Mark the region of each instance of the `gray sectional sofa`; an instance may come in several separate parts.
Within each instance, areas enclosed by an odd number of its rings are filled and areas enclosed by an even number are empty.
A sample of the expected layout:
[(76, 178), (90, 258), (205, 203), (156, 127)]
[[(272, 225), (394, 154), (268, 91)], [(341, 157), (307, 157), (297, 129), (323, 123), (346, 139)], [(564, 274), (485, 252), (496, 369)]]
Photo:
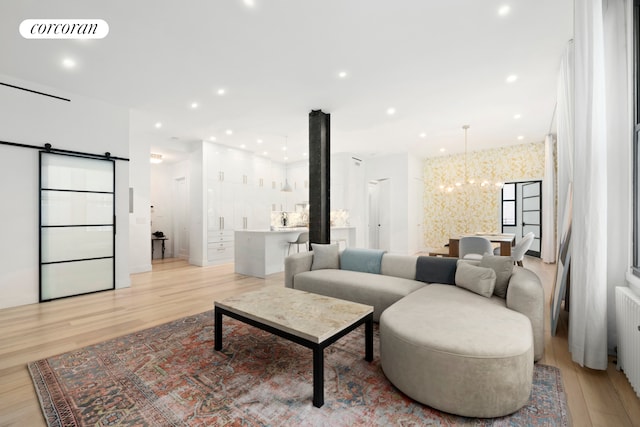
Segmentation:
[(314, 251), (292, 255), (285, 259), (285, 286), (292, 288), (367, 304), (374, 306), (374, 319), (380, 323), (380, 361), (385, 375), (396, 387), (413, 399), (443, 411), (471, 417), (498, 417), (514, 412), (527, 403), (531, 390), (534, 361), (538, 361), (544, 354), (544, 294), (539, 278), (532, 271), (516, 266), (503, 257), (485, 256), (482, 261), (465, 261), (447, 258), (407, 256), (382, 253), (374, 254), (374, 263), (358, 262), (361, 258), (345, 257), (349, 250), (339, 253), (329, 245), (314, 245)]

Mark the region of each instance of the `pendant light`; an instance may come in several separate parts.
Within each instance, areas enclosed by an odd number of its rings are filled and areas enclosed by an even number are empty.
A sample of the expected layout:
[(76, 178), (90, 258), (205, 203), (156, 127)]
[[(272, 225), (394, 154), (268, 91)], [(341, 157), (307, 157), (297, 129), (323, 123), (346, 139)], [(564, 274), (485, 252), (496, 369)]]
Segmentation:
[[(463, 125), (462, 128), (464, 131), (464, 174), (463, 179), (459, 179), (453, 184), (447, 186), (443, 185), (439, 186), (440, 190), (446, 192), (450, 193), (457, 189), (462, 189), (468, 186), (473, 187), (477, 184), (477, 180), (468, 176), (468, 146), (467, 135), (470, 125)], [(479, 186), (488, 189), (492, 187), (500, 190), (504, 184), (501, 182), (495, 182), (495, 186), (491, 186), (491, 184), (488, 180), (484, 179), (480, 181)]]
[[(288, 175), (287, 158), (285, 155), (285, 184), (280, 191), (285, 192), (293, 192), (292, 188), (288, 182)], [(288, 150), (288, 139), (285, 135), (285, 152), (289, 151)]]

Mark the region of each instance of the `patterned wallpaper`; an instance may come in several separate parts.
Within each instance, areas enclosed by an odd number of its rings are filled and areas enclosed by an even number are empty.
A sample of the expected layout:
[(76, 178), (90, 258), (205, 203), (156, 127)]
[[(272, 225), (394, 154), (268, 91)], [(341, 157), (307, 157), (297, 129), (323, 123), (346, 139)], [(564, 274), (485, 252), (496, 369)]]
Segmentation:
[[(451, 192), (440, 189), (441, 184), (447, 186), (464, 179), (465, 154), (431, 158), (426, 159), (424, 163), (424, 243), (427, 248), (442, 248), (449, 240), (450, 236), (464, 233), (487, 232), (492, 233), (499, 232), (499, 214), (501, 191), (493, 184), (497, 181), (504, 182), (544, 178), (544, 142), (539, 142), (467, 153), (467, 179), (475, 179), (475, 184), (457, 187)], [(485, 179), (492, 183), (484, 187), (478, 185)]]

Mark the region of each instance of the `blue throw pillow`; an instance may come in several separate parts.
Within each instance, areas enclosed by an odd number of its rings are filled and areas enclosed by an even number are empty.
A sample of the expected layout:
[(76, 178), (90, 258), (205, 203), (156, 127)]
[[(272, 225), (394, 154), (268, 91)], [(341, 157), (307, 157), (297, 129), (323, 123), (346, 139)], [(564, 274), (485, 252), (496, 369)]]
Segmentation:
[(340, 256), (340, 268), (344, 270), (348, 270), (367, 273), (380, 274), (382, 256), (386, 252), (382, 250), (370, 249), (346, 248)]

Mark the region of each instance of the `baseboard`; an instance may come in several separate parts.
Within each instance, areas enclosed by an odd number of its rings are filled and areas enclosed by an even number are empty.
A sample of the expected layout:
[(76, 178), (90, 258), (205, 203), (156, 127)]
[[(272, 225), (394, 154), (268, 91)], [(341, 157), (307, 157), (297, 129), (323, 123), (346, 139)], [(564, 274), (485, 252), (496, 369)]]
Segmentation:
[(134, 274), (152, 271), (152, 264), (150, 264), (152, 263), (134, 266), (130, 266), (129, 273), (130, 274)]

